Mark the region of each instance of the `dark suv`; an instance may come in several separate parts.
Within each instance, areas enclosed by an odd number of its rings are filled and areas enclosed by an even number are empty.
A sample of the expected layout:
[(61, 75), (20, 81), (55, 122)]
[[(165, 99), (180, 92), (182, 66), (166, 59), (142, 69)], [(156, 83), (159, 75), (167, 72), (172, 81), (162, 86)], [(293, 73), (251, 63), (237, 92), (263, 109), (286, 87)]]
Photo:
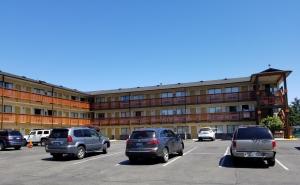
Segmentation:
[(160, 158), (163, 162), (167, 162), (169, 158), (169, 154), (173, 154), (175, 153), (179, 155), (183, 155), (184, 145), (182, 139), (171, 130), (162, 128), (147, 128), (149, 129), (144, 129), (133, 131), (130, 137), (127, 141), (126, 150), (126, 155), (129, 159), (130, 162), (134, 162), (140, 158)]
[(22, 134), (18, 131), (14, 130), (0, 130), (0, 150), (4, 150), (6, 148), (16, 148), (14, 149), (18, 150), (22, 147), (23, 143), (23, 138)]

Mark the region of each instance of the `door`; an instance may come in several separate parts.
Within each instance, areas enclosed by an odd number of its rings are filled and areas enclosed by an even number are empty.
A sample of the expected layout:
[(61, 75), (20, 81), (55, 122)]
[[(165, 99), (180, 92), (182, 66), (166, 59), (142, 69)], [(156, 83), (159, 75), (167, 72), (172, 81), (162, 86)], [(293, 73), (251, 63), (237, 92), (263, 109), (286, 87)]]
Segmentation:
[(93, 149), (93, 139), (91, 135), (91, 133), (89, 129), (85, 129), (81, 130), (83, 131), (84, 138), (84, 142), (86, 147), (86, 151), (92, 151)]
[(177, 137), (177, 136), (173, 131), (169, 130), (168, 131), (168, 136), (170, 139), (172, 147), (172, 153), (175, 152), (177, 152), (179, 150), (181, 143), (179, 137)]
[(36, 138), (36, 131), (32, 131), (32, 133), (31, 131), (28, 137), (27, 142), (31, 142), (29, 141), (34, 142), (35, 142)]
[(100, 150), (102, 147), (102, 139), (99, 135), (95, 130), (90, 130), (91, 134), (91, 142), (92, 150)]
[(32, 142), (40, 142), (41, 140), (43, 131), (37, 131), (37, 133), (34, 141)]

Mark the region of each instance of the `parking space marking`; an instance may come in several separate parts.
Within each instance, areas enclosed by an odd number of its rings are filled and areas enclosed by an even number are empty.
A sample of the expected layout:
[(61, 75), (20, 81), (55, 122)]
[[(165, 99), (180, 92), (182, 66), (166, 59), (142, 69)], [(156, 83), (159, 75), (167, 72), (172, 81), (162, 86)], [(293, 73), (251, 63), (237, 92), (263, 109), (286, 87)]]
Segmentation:
[(289, 171), (289, 168), (288, 168), (284, 165), (277, 159), (275, 159), (276, 163), (278, 163), (284, 170)]
[(220, 163), (219, 168), (222, 168), (224, 164), (225, 158), (225, 156), (227, 156), (230, 148), (229, 145), (226, 149), (226, 150), (224, 154), (221, 162)]
[(123, 152), (119, 152), (115, 153), (107, 155), (97, 157), (89, 159), (84, 160), (79, 162), (73, 163), (73, 165), (81, 164), (89, 161), (100, 159), (112, 156), (117, 155), (122, 153)]
[[(167, 163), (163, 165), (164, 167), (172, 163), (178, 159), (182, 157), (183, 156), (179, 156), (175, 157), (175, 158), (171, 160)], [(195, 147), (191, 149), (182, 155), (184, 156), (195, 150), (197, 147)]]

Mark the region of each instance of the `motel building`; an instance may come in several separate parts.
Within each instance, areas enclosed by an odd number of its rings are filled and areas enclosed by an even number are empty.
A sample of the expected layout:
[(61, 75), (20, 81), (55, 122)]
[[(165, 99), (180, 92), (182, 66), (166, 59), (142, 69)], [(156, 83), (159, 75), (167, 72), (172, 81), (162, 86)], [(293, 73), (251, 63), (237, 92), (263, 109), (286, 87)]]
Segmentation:
[(200, 128), (208, 126), (215, 129), (217, 138), (229, 138), (238, 125), (254, 125), (259, 123), (261, 119), (267, 116), (278, 115), (285, 124), (285, 137), (289, 136), (288, 110), (287, 87), (287, 78), (291, 72), (270, 68), (264, 71), (246, 77), (194, 82), (131, 88), (111, 90), (104, 90), (89, 92), (83, 92), (37, 80), (0, 71), (0, 125), (1, 129), (18, 129), (24, 134), (35, 128), (54, 128), (80, 126), (96, 127), (111, 139), (126, 139), (133, 130), (141, 128), (154, 127), (163, 127), (170, 128), (188, 138), (197, 138), (197, 134)]

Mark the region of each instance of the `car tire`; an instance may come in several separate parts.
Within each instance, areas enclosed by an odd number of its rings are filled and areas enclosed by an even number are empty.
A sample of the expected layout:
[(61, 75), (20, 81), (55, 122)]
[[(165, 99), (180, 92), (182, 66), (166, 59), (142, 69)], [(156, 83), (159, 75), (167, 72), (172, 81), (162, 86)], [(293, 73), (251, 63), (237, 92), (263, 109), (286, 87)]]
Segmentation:
[(27, 146), (27, 140), (25, 139), (23, 139), (23, 146)]
[(163, 149), (162, 154), (163, 152), (162, 161), (163, 163), (167, 163), (169, 159), (169, 151), (166, 147), (164, 148)]
[(179, 156), (183, 156), (183, 152), (184, 148), (182, 143), (181, 146), (181, 148), (178, 152), (178, 154)]
[(271, 167), (275, 166), (275, 158), (270, 158), (272, 159), (268, 159), (267, 162), (268, 166), (272, 166)]
[(83, 146), (79, 146), (78, 148), (77, 146), (77, 150), (76, 157), (78, 159), (83, 159), (85, 156), (85, 152), (86, 154), (85, 148)]
[(47, 141), (48, 140), (44, 138), (42, 139), (41, 140), (40, 145), (43, 146), (45, 146)]
[(107, 154), (107, 143), (104, 143), (103, 145), (102, 152), (105, 154)]
[(203, 139), (202, 138), (198, 138), (198, 140), (200, 143)]
[(53, 157), (53, 159), (58, 160), (62, 158), (63, 154), (61, 154), (51, 153), (51, 154)]
[(15, 150), (20, 150), (21, 148), (21, 146), (17, 146), (13, 148), (15, 148)]
[(3, 151), (5, 148), (4, 144), (2, 143), (4, 142), (0, 142), (0, 151)]

